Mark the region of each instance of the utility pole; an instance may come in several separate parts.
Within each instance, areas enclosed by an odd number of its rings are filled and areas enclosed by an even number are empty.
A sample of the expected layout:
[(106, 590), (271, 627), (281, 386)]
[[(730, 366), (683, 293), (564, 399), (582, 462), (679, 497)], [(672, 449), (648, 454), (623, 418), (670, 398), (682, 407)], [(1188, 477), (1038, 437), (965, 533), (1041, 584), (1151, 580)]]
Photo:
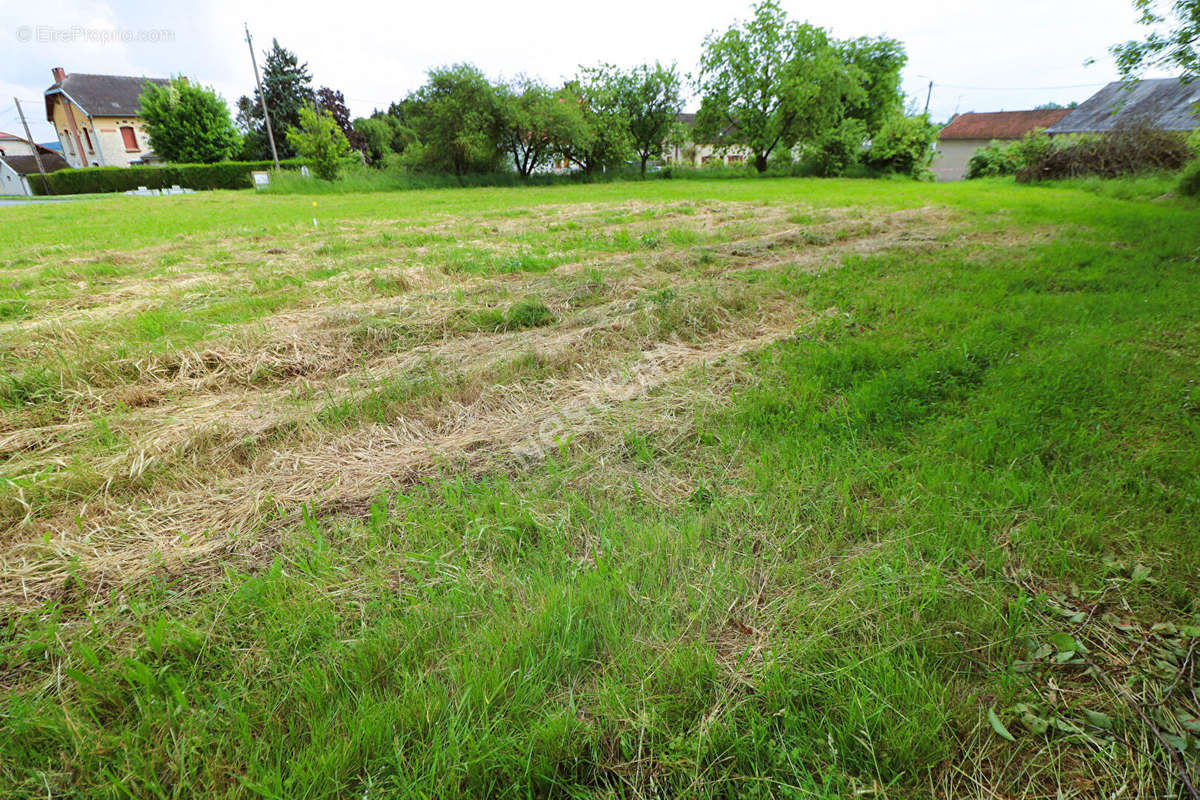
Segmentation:
[(925, 107), (924, 114), (928, 115), (931, 98), (934, 82), (931, 80), (929, 84), (926, 103), (925, 102)]
[(27, 140), (33, 149), (36, 164), (42, 179), (44, 190), (46, 195), (52, 194), (46, 175), (45, 169), (39, 152), (37, 143), (33, 141), (27, 122), (18, 98), (14, 97), (14, 101), (26, 135)]
[(281, 170), (265, 96), (259, 76), (252, 40), (247, 23), (245, 23), (246, 38), (250, 51), (257, 89), (259, 93), (274, 164), (275, 171)]

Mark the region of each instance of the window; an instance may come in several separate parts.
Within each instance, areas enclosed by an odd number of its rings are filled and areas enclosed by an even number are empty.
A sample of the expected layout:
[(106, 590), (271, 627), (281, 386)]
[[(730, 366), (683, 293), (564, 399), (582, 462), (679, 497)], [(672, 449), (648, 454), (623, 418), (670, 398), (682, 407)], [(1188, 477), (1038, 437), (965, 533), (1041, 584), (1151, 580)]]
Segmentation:
[(738, 155), (730, 156), (728, 160), (730, 164), (740, 163), (744, 163), (744, 156)]
[(67, 129), (63, 129), (63, 140), (66, 146), (66, 149), (69, 155), (74, 155), (73, 143), (71, 138), (70, 133)]
[(88, 129), (84, 127), (83, 133), (87, 148), (89, 152), (94, 152), (94, 148), (90, 134)]
[(138, 145), (134, 129), (130, 126), (122, 126), (120, 129), (126, 151), (137, 151), (140, 149)]

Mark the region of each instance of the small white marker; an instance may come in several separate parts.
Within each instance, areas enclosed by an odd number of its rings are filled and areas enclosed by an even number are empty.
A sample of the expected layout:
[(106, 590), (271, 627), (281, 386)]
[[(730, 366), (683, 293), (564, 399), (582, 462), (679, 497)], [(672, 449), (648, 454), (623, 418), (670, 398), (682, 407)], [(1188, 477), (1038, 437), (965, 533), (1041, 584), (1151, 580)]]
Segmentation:
[[(313, 222), (314, 228), (315, 230), (318, 226), (318, 224), (317, 219), (314, 212)], [(314, 209), (315, 209), (317, 205), (317, 201), (313, 201), (312, 204)]]

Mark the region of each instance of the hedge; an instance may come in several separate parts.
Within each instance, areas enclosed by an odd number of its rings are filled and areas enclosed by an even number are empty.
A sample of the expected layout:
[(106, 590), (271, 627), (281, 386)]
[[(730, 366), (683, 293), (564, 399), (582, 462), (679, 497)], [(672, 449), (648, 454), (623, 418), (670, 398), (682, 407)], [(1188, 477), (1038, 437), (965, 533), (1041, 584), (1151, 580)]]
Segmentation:
[[(145, 187), (149, 189), (163, 189), (177, 186), (198, 190), (252, 188), (251, 171), (271, 170), (274, 164), (270, 161), (250, 162), (236, 162), (231, 161), (211, 164), (171, 164), (158, 166), (100, 167), (60, 170), (46, 175), (53, 195), (121, 192)], [(42, 181), (34, 174), (27, 177), (31, 188), (37, 194), (45, 194)], [(299, 158), (280, 162), (285, 169), (299, 169), (302, 162)]]

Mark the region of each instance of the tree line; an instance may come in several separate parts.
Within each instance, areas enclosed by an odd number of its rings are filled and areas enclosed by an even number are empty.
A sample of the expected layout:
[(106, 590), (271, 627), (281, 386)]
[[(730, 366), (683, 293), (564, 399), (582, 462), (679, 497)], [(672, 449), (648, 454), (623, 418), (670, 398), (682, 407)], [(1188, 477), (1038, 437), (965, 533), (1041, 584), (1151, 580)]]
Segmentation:
[[(333, 175), (346, 155), (356, 153), (370, 166), (462, 175), (512, 170), (524, 177), (557, 164), (592, 173), (635, 164), (643, 173), (673, 145), (689, 141), (745, 151), (758, 172), (800, 155), (820, 174), (835, 175), (862, 161), (875, 168), (914, 173), (925, 168), (935, 132), (924, 115), (906, 114), (899, 75), (908, 58), (900, 42), (883, 36), (838, 40), (827, 30), (789, 18), (776, 0), (763, 0), (752, 7), (753, 15), (705, 38), (697, 73), (685, 77), (674, 65), (644, 64), (626, 70), (609, 64), (583, 68), (558, 86), (524, 74), (508, 80), (492, 80), (472, 63), (431, 68), (423, 85), (371, 116), (352, 119), (341, 92), (325, 86), (314, 90), (309, 66), (275, 40), (265, 55), (262, 91), (238, 99), (235, 120), (213, 90), (176, 81), (165, 87), (146, 86), (142, 110), (155, 151), (169, 161), (263, 160), (270, 157), (262, 104), (264, 94), (281, 157), (307, 157), (325, 177)], [(700, 108), (689, 130), (678, 122), (689, 85), (701, 97)]]

